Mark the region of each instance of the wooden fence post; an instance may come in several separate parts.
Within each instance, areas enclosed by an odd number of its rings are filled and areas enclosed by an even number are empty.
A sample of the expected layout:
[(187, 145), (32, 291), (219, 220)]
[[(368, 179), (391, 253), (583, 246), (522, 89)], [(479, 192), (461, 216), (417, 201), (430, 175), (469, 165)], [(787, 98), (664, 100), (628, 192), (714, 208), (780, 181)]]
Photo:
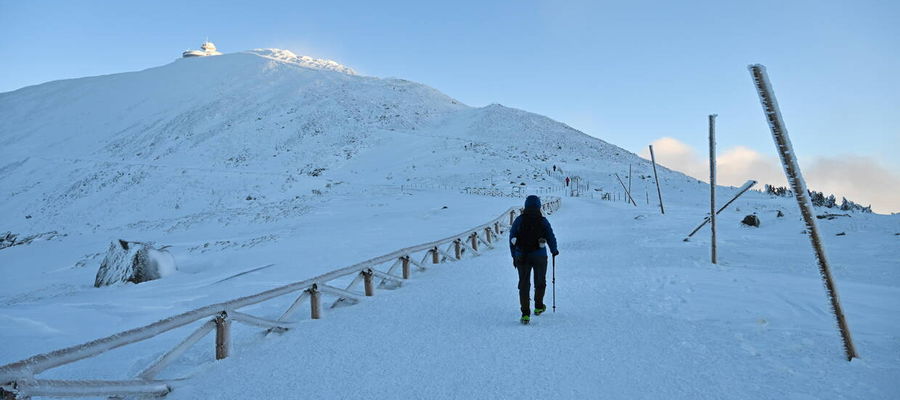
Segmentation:
[(216, 338), (215, 342), (216, 354), (216, 360), (226, 359), (229, 355), (230, 343), (230, 321), (227, 317), (227, 313), (223, 311), (215, 317), (216, 331)]
[(632, 166), (633, 165), (629, 164), (628, 187), (628, 192), (631, 193), (632, 193)]
[(501, 232), (499, 225), (499, 221), (495, 221), (494, 224), (494, 230), (499, 236)]
[(455, 255), (456, 259), (461, 259), (461, 243), (460, 239), (457, 238), (454, 242)]
[(409, 279), (410, 275), (410, 258), (407, 254), (407, 256), (401, 257), (402, 267), (402, 273), (403, 279)]
[(430, 250), (432, 254), (432, 258), (433, 264), (438, 264), (439, 262), (439, 251), (437, 247), (434, 247), (434, 248)]
[(313, 284), (311, 288), (308, 291), (310, 295), (311, 315), (311, 319), (320, 319), (321, 314), (320, 297), (320, 293), (317, 288), (317, 284)]
[(471, 245), (473, 250), (477, 252), (478, 250), (478, 238), (477, 233), (473, 232), (470, 236)]
[(858, 357), (840, 302), (838, 292), (832, 278), (826, 254), (822, 245), (807, 188), (797, 161), (773, 91), (764, 66), (758, 64), (748, 66), (759, 96), (761, 104), (782, 162), (787, 180), (793, 191), (805, 223), (828, 296), (841, 333), (846, 356), (849, 361)]
[(649, 145), (654, 174), (654, 177), (660, 203), (661, 214), (665, 214), (664, 209), (659, 182), (656, 165), (655, 161), (655, 157), (652, 145)]
[(370, 297), (374, 295), (373, 274), (370, 268), (369, 270), (362, 271), (361, 274), (363, 275), (365, 296)]
[(716, 114), (712, 114), (708, 116), (709, 122), (709, 137), (710, 171), (710, 211), (711, 239), (711, 262), (715, 265), (717, 262), (717, 250), (716, 227), (716, 218), (715, 197), (716, 181), (715, 138), (715, 122)]
[(492, 243), (492, 230), (490, 227), (486, 227), (488, 228), (485, 228), (485, 235), (487, 243)]
[(511, 227), (514, 222), (515, 214), (515, 211), (510, 211), (510, 225)]

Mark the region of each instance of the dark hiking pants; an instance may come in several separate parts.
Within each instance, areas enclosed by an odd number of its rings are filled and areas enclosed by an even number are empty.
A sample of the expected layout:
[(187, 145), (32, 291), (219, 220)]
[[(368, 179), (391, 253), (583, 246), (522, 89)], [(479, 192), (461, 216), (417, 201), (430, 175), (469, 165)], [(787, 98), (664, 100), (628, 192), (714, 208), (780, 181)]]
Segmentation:
[(518, 271), (519, 280), (518, 285), (519, 292), (520, 306), (523, 315), (530, 315), (531, 312), (530, 303), (531, 273), (534, 272), (535, 293), (535, 308), (545, 308), (543, 301), (546, 288), (546, 277), (548, 258), (543, 255), (530, 255), (517, 258), (515, 264)]

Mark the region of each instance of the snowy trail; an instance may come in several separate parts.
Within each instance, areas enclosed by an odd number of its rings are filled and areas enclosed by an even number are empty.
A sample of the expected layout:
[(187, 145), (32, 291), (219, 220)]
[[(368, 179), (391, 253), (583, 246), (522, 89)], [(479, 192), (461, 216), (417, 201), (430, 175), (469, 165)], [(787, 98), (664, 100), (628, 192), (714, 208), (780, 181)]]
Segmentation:
[[(320, 321), (303, 321), (296, 331), (235, 347), (235, 355), (221, 362), (207, 364), (191, 379), (168, 396), (173, 399), (310, 397), (315, 398), (628, 398), (716, 398), (892, 398), (899, 392), (893, 380), (899, 365), (894, 328), (858, 323), (856, 332), (865, 358), (849, 363), (843, 361), (837, 334), (831, 327), (819, 293), (789, 287), (756, 287), (754, 283), (769, 272), (719, 269), (714, 283), (709, 281), (710, 271), (719, 268), (701, 262), (705, 250), (664, 240), (648, 240), (647, 229), (632, 229), (640, 212), (621, 204), (567, 198), (561, 211), (550, 217), (561, 245), (557, 268), (557, 312), (534, 317), (531, 326), (519, 325), (515, 273), (505, 246), (459, 262), (439, 265), (414, 278), (400, 290), (382, 290), (362, 304), (333, 310)], [(860, 295), (868, 289), (849, 284), (844, 286), (854, 295), (848, 306), (851, 310), (880, 303), (878, 299), (899, 297), (896, 288), (880, 288), (889, 292), (870, 297)], [(792, 320), (795, 312), (820, 324), (798, 331), (789, 325), (774, 327), (777, 321)], [(896, 301), (871, 312), (888, 319), (900, 309)], [(645, 215), (656, 223), (687, 224), (673, 216), (668, 222)], [(792, 283), (816, 278), (795, 278)]]

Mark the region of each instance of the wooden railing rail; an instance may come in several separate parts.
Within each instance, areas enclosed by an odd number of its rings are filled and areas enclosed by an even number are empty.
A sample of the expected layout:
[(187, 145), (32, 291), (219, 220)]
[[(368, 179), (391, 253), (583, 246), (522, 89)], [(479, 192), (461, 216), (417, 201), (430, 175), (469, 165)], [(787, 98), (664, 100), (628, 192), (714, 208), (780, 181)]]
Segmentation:
[[(198, 308), (140, 327), (118, 333), (82, 344), (33, 356), (23, 360), (0, 366), (0, 399), (39, 396), (59, 397), (88, 396), (166, 395), (171, 389), (171, 381), (153, 380), (159, 373), (212, 331), (216, 330), (216, 359), (228, 357), (230, 342), (230, 326), (232, 321), (266, 329), (266, 333), (287, 331), (294, 322), (288, 320), (297, 312), (304, 301), (310, 299), (310, 319), (319, 319), (321, 315), (321, 294), (326, 294), (337, 298), (332, 307), (345, 300), (355, 303), (375, 293), (374, 278), (379, 278), (381, 288), (389, 281), (399, 284), (410, 277), (412, 264), (419, 271), (426, 271), (425, 265), (430, 255), (434, 265), (444, 261), (458, 261), (468, 254), (476, 256), (486, 248), (493, 249), (503, 231), (523, 209), (514, 207), (509, 209), (487, 223), (446, 238), (402, 249), (308, 279), (239, 298)], [(35, 375), (50, 369), (95, 356), (116, 348), (146, 340), (169, 331), (205, 319), (206, 321), (181, 342), (156, 360), (132, 380), (112, 381), (83, 380), (69, 381), (35, 379)], [(256, 317), (236, 310), (290, 294), (298, 296), (277, 320)], [(541, 207), (545, 213), (552, 213), (560, 207), (561, 198), (549, 198)], [(351, 275), (357, 275), (345, 289), (332, 286), (327, 283)], [(366, 287), (362, 294), (352, 291), (362, 281)], [(375, 267), (392, 262), (387, 271), (379, 271)], [(393, 275), (396, 266), (402, 266), (402, 276)], [(412, 256), (424, 252), (421, 262), (417, 262)]]

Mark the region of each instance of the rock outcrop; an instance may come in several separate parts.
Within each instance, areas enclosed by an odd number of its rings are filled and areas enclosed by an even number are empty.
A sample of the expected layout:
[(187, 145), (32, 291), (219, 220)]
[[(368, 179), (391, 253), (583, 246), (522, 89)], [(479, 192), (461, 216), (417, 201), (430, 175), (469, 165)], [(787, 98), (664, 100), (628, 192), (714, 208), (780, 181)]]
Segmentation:
[(96, 276), (94, 286), (97, 287), (106, 286), (122, 282), (140, 283), (161, 278), (176, 271), (174, 259), (170, 253), (163, 248), (154, 248), (152, 243), (135, 242), (122, 240), (116, 240), (111, 243), (106, 255), (101, 264)]

